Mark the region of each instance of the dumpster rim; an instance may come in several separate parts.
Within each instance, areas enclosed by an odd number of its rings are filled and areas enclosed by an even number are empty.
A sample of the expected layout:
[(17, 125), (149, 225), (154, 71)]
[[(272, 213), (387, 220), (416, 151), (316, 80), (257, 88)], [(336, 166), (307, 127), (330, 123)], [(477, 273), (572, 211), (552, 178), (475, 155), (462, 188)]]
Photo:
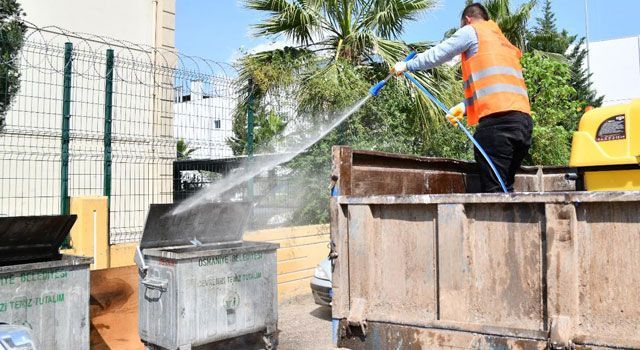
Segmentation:
[(0, 274), (5, 274), (19, 272), (27, 270), (36, 270), (55, 269), (76, 266), (87, 266), (87, 267), (93, 263), (93, 258), (83, 256), (68, 254), (61, 254), (61, 259), (30, 263), (0, 266)]
[(177, 260), (181, 260), (212, 256), (229, 255), (249, 251), (253, 252), (260, 251), (274, 251), (280, 248), (280, 244), (268, 242), (248, 241), (242, 241), (242, 246), (220, 248), (216, 249), (216, 245), (227, 244), (230, 242), (213, 243), (202, 245), (202, 247), (211, 248), (209, 249), (202, 249), (190, 252), (178, 253), (167, 250), (171, 249), (193, 247), (192, 245), (171, 246), (152, 248), (146, 248), (142, 250), (142, 255)]
[(360, 196), (341, 196), (337, 197), (338, 204), (360, 205), (381, 204), (462, 204), (485, 203), (504, 203), (508, 204), (521, 203), (578, 203), (601, 202), (623, 202), (640, 201), (640, 191), (599, 191), (595, 192), (579, 191), (572, 191), (568, 192), (527, 192), (504, 194), (482, 193), (447, 194), (403, 195), (382, 195)]

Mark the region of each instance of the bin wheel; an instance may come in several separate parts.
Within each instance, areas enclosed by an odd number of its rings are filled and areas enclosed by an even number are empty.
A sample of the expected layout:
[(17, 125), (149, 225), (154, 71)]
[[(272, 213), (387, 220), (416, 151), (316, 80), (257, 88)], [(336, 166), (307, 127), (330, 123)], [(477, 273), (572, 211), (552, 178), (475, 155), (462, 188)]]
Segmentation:
[(278, 341), (278, 339), (277, 334), (264, 334), (262, 338), (264, 345), (264, 349), (267, 350), (273, 350), (277, 349)]

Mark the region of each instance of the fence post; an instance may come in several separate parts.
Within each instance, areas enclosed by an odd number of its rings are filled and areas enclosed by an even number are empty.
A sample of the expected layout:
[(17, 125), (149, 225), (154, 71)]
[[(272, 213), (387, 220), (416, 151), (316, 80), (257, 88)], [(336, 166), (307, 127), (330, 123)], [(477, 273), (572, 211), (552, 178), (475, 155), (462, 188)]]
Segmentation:
[(69, 195), (69, 153), (70, 131), (71, 84), (72, 70), (72, 60), (73, 44), (70, 42), (65, 43), (64, 64), (63, 97), (62, 115), (61, 154), (61, 215), (68, 215), (70, 210)]
[(105, 103), (104, 140), (103, 188), (103, 195), (107, 197), (107, 237), (110, 233), (109, 227), (110, 225), (110, 205), (111, 195), (112, 173), (112, 147), (111, 143), (112, 133), (112, 113), (113, 83), (114, 51), (111, 49), (106, 49), (106, 63), (105, 86)]
[[(247, 143), (248, 165), (252, 164), (253, 160), (254, 132), (254, 87), (253, 80), (249, 78), (249, 93), (248, 100), (247, 123)], [(253, 201), (253, 179), (249, 179), (247, 186), (248, 195), (248, 199)]]

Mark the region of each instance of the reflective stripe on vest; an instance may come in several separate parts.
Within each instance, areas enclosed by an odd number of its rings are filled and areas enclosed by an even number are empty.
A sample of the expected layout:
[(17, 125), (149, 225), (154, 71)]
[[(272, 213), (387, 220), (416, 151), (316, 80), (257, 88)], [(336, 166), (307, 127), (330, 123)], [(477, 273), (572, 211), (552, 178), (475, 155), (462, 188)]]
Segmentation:
[(471, 105), (478, 99), (491, 94), (496, 93), (505, 92), (514, 93), (522, 95), (528, 99), (528, 95), (526, 89), (522, 88), (522, 87), (510, 84), (494, 84), (478, 90), (475, 90), (472, 97), (465, 99), (465, 105), (467, 106)]
[(495, 66), (484, 69), (478, 72), (472, 73), (468, 79), (463, 82), (464, 89), (469, 88), (472, 83), (486, 77), (494, 75), (510, 75), (518, 78), (524, 80), (522, 72), (514, 68), (506, 66)]

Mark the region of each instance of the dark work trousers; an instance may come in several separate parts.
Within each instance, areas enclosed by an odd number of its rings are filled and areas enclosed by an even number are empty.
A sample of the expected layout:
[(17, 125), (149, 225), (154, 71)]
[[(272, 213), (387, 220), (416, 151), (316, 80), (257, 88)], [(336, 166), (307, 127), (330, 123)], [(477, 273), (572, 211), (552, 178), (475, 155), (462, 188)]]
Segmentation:
[[(490, 157), (503, 180), (509, 192), (513, 192), (513, 185), (516, 173), (529, 150), (531, 143), (533, 124), (533, 120), (528, 114), (517, 111), (509, 111), (486, 116), (480, 119), (479, 124), (474, 135), (476, 139)], [(502, 192), (502, 189), (488, 162), (476, 148), (474, 152), (475, 159), (479, 166), (479, 173), (482, 192)]]

